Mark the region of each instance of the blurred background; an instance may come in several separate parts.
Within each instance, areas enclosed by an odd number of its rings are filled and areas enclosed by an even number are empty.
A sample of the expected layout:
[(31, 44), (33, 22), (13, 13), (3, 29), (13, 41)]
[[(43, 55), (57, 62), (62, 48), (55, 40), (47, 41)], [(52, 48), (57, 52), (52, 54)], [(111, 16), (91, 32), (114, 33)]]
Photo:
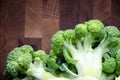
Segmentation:
[(79, 23), (83, 23), (85, 21), (92, 19), (98, 19), (102, 21), (105, 25), (113, 25), (118, 27), (119, 29), (120, 27), (120, 0), (0, 0), (0, 80), (4, 80), (3, 73), (5, 66), (6, 59), (8, 54), (13, 48), (26, 44), (31, 45), (35, 50), (42, 49), (46, 51), (48, 53), (50, 48), (51, 38), (51, 37), (56, 31), (60, 30), (64, 30), (70, 28), (72, 28), (73, 29), (75, 25)]

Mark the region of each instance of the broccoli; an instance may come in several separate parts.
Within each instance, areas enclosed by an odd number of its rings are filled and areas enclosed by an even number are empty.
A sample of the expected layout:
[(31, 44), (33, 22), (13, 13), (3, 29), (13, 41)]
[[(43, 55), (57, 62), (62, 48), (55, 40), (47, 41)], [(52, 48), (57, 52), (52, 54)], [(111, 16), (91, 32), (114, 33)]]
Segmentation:
[(19, 47), (12, 50), (9, 54), (7, 59), (6, 68), (4, 72), (4, 74), (6, 78), (6, 79), (11, 80), (53, 80), (51, 79), (60, 80), (68, 80), (68, 79), (61, 77), (60, 78), (56, 76), (55, 76), (49, 72), (45, 69), (47, 67), (45, 67), (47, 59), (47, 57), (46, 53), (42, 50), (34, 51), (32, 47), (28, 45), (24, 45), (24, 46)]
[(104, 62), (102, 64), (103, 71), (107, 73), (113, 73), (115, 71), (116, 65), (116, 60), (108, 55), (108, 54), (105, 53), (103, 57), (104, 57)]
[(5, 77), (8, 79), (12, 79), (19, 76), (21, 78), (22, 78), (26, 75), (23, 73), (25, 73), (29, 66), (29, 65), (32, 61), (33, 48), (31, 46), (25, 45), (19, 48), (19, 47), (13, 49), (9, 54), (7, 58), (6, 67), (4, 73)]
[(4, 71), (4, 73), (6, 80), (119, 80), (120, 72), (120, 32), (118, 28), (114, 26), (104, 26), (104, 24), (99, 20), (90, 20), (83, 23), (79, 24), (76, 25), (74, 29), (61, 30), (56, 32), (53, 36), (51, 40), (51, 47), (48, 55), (43, 50), (39, 50), (35, 51), (32, 47), (28, 45), (24, 45), (20, 47), (14, 48), (8, 55), (6, 63), (6, 67)]
[[(117, 48), (120, 42), (120, 37), (119, 39), (120, 34), (119, 29), (114, 26), (108, 26), (104, 27), (103, 23), (101, 21), (97, 20), (90, 20), (82, 24), (77, 24), (75, 27), (75, 29), (70, 29), (63, 31), (59, 31), (55, 34), (53, 35), (52, 40), (51, 48), (52, 54), (50, 51), (50, 58), (53, 58), (54, 56), (54, 61), (55, 63), (60, 66), (56, 69), (56, 68), (54, 68), (55, 70), (53, 71), (59, 70), (63, 71), (69, 74), (74, 77), (77, 77), (81, 79), (84, 78), (89, 77), (91, 77), (86, 79), (93, 79), (100, 80), (102, 73), (102, 72), (111, 73), (119, 74), (120, 70), (116, 70), (119, 69), (120, 69), (119, 67), (120, 61), (119, 63), (119, 58), (120, 57), (116, 56), (117, 51), (114, 52), (110, 49), (115, 48)], [(109, 58), (107, 59), (104, 57), (103, 59), (103, 55), (106, 53), (109, 53)], [(75, 66), (72, 68), (76, 68), (76, 70), (70, 69), (71, 66)], [(59, 62), (56, 61), (59, 59)], [(114, 57), (115, 56), (117, 57)], [(61, 59), (62, 58), (64, 59)]]

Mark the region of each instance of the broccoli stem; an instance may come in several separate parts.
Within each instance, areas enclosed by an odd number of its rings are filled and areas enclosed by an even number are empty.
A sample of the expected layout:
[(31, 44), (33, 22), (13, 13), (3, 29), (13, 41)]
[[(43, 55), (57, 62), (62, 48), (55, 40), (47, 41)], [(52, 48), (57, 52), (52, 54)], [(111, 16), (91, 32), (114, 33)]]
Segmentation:
[(36, 60), (34, 63), (31, 63), (30, 67), (27, 72), (27, 74), (32, 76), (37, 80), (69, 80), (67, 78), (59, 77), (57, 77), (53, 75), (49, 72), (48, 72), (44, 69), (43, 62), (41, 61), (37, 62)]
[(93, 47), (91, 46), (93, 41), (94, 41), (93, 38), (89, 32), (84, 38), (83, 45), (83, 46), (84, 51), (87, 51)]
[(85, 76), (87, 77), (79, 77), (73, 80), (99, 80), (95, 78), (90, 76)]
[(41, 80), (68, 80), (68, 79), (61, 77), (57, 77), (52, 75), (51, 73), (44, 71), (43, 70), (42, 74), (40, 70), (38, 73), (34, 73), (33, 75), (36, 79)]
[(65, 46), (67, 49), (65, 50), (70, 50), (68, 52), (73, 59), (77, 61), (75, 64), (77, 71), (79, 77), (83, 77), (90, 76), (97, 79), (98, 80), (99, 80), (102, 72), (102, 56), (105, 50), (106, 49), (101, 48), (103, 47), (98, 46), (97, 48), (93, 49), (90, 47), (88, 47), (87, 51), (83, 50), (85, 51), (80, 51), (80, 50), (75, 48), (72, 44), (66, 43), (65, 42)]
[(68, 68), (64, 62), (62, 65), (62, 66), (65, 70), (65, 71), (75, 77), (78, 77), (78, 75), (74, 73), (69, 69)]
[(78, 72), (78, 75), (81, 77), (89, 76), (93, 77), (97, 79), (99, 79), (100, 75), (102, 71), (101, 69), (102, 61), (101, 63), (101, 58), (97, 57), (94, 53), (88, 52), (90, 53), (85, 53), (80, 55), (81, 57), (77, 60), (81, 61), (76, 63), (76, 67)]

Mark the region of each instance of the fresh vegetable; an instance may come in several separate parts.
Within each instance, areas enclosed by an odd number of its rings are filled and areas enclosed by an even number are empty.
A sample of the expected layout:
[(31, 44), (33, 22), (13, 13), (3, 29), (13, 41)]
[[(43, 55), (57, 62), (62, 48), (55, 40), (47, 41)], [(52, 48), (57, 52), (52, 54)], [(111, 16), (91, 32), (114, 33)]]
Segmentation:
[(9, 54), (7, 59), (6, 68), (4, 72), (4, 74), (7, 80), (53, 80), (53, 79), (57, 80), (61, 79), (63, 80), (67, 80), (69, 79), (65, 79), (61, 77), (60, 78), (58, 77), (53, 76), (53, 75), (45, 70), (45, 64), (47, 56), (45, 52), (43, 50), (39, 50), (34, 52), (32, 47), (28, 45), (24, 45), (24, 46), (13, 49)]
[(84, 23), (80, 24), (76, 24), (75, 29), (68, 29), (64, 31), (59, 31), (54, 34), (52, 38), (51, 48), (49, 54), (47, 54), (42, 50), (34, 51), (31, 46), (25, 45), (21, 47), (13, 49), (9, 54), (7, 59), (6, 66), (4, 73), (6, 78), (8, 79), (15, 80), (114, 80), (118, 80), (120, 75), (120, 40), (119, 35), (120, 37), (120, 32), (118, 28), (114, 26), (104, 26), (104, 25), (101, 21), (97, 20), (89, 20)]

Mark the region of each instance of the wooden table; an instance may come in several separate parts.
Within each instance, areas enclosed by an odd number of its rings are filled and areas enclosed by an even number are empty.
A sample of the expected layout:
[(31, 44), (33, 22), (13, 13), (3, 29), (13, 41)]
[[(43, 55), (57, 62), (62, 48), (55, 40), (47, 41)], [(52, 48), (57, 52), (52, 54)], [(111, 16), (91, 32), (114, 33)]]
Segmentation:
[(83, 22), (90, 19), (98, 19), (102, 21), (106, 25), (114, 25), (120, 28), (120, 0), (1, 0), (0, 3), (0, 79), (3, 80), (4, 80), (3, 75), (4, 74), (2, 74), (5, 67), (5, 64), (8, 53), (14, 48), (18, 46), (20, 46), (26, 44), (32, 45), (35, 50), (42, 49), (46, 51), (48, 53), (50, 48), (51, 38), (51, 37), (56, 31), (60, 30), (64, 30), (70, 28), (74, 28), (75, 25)]

